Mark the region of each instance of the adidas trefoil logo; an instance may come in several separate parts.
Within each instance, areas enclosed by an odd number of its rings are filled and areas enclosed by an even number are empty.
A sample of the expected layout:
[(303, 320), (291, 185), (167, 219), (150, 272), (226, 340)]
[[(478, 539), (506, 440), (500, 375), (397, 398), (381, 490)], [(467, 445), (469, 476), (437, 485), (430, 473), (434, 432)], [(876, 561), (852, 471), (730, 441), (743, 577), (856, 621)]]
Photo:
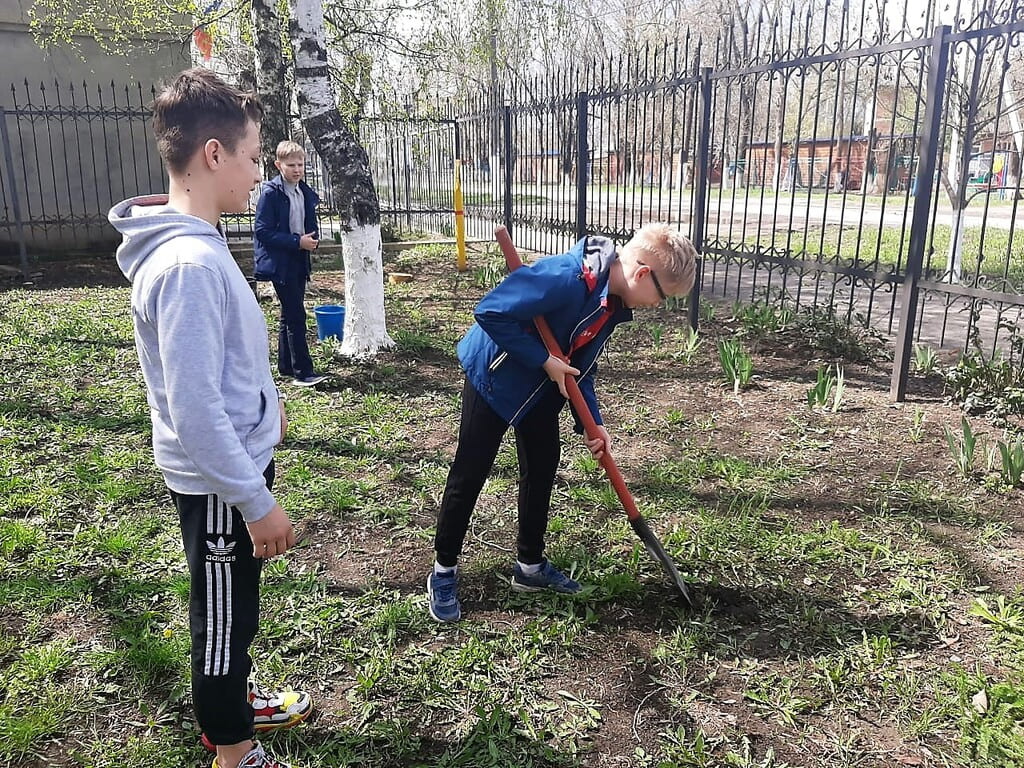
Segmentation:
[(226, 543), (223, 537), (219, 537), (216, 542), (207, 540), (206, 545), (211, 554), (206, 559), (223, 562), (228, 561), (232, 561), (236, 558), (232, 555), (235, 545), (234, 541)]

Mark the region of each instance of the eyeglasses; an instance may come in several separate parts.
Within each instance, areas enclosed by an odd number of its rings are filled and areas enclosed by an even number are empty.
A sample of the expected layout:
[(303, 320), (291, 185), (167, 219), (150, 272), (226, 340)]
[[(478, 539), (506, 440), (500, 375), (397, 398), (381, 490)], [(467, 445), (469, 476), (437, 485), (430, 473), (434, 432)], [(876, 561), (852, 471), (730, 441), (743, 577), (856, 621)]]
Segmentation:
[(663, 289), (658, 279), (654, 270), (649, 268), (649, 273), (651, 277), (655, 287), (660, 297), (661, 301), (667, 301), (668, 298)]

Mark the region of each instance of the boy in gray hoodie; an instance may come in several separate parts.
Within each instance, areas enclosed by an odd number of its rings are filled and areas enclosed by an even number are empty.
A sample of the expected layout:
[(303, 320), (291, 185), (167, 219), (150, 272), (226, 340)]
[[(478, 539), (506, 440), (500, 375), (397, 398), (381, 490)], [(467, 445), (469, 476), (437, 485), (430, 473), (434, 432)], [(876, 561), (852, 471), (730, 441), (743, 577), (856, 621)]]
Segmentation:
[(180, 73), (155, 99), (153, 121), (159, 151), (169, 174), (169, 194), (134, 198), (114, 206), (108, 220), (124, 236), (116, 259), (132, 286), (131, 307), (137, 349), (152, 419), (154, 455), (178, 513), (191, 580), (189, 607), (193, 701), (205, 743), (217, 752), (213, 768), (281, 768), (253, 739), (254, 731), (289, 726), (305, 718), (313, 707), (308, 694), (266, 692), (249, 680), (252, 665), (248, 651), (258, 628), (259, 580), (263, 560), (283, 553), (296, 542), (291, 520), (271, 493), (274, 475), (273, 449), (284, 437), (288, 421), (271, 374), (265, 317), (229, 250), (219, 224), (221, 213), (243, 213), (260, 178), (259, 122), (263, 111), (255, 97), (238, 91), (207, 70), (195, 69)]

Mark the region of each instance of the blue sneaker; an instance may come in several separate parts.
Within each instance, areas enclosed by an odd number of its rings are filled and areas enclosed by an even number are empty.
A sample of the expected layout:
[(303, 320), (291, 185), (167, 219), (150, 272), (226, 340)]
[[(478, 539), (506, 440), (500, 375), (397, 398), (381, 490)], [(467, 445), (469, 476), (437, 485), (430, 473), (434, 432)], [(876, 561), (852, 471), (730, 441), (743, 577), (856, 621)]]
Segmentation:
[(581, 585), (561, 572), (551, 564), (549, 560), (545, 559), (541, 568), (536, 574), (525, 574), (517, 561), (514, 566), (511, 586), (513, 590), (523, 592), (537, 592), (546, 589), (561, 593), (572, 594), (581, 591)]
[(438, 622), (449, 623), (458, 621), (461, 617), (461, 609), (457, 594), (457, 578), (455, 568), (450, 571), (437, 573), (432, 570), (427, 579), (428, 606), (430, 615)]

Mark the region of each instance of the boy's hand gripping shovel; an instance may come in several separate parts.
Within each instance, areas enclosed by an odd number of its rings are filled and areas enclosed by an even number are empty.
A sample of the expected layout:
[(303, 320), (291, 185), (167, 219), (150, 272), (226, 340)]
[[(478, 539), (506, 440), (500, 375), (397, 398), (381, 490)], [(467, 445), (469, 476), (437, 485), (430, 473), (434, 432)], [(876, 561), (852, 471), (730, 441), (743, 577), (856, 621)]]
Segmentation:
[[(606, 446), (600, 461), (627, 514), (630, 524), (649, 552), (660, 564), (672, 583), (679, 591), (689, 605), (693, 604), (687, 587), (670, 556), (665, 551), (659, 540), (640, 513), (630, 493), (614, 460)], [(601, 437), (593, 417), (573, 376), (567, 374), (565, 382), (569, 398), (583, 426), (588, 438), (593, 439)], [(509, 271), (514, 271), (523, 265), (509, 234), (504, 226), (498, 226), (495, 231), (497, 241), (505, 257)], [(534, 323), (548, 353), (568, 363), (568, 358), (563, 354), (544, 317), (536, 316)]]

